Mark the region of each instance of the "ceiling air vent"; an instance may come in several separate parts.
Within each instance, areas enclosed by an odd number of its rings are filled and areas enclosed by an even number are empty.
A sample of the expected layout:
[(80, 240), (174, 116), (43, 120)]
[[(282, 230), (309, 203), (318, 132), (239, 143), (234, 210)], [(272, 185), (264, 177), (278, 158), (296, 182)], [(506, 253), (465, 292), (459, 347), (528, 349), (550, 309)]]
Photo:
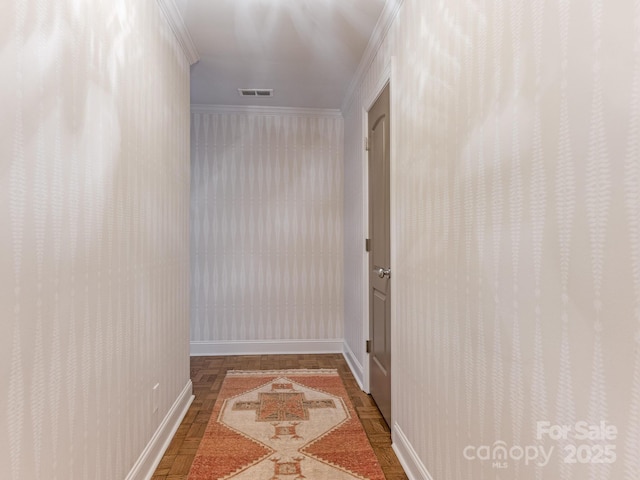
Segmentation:
[(273, 97), (273, 89), (246, 89), (240, 88), (238, 90), (240, 95), (244, 97)]

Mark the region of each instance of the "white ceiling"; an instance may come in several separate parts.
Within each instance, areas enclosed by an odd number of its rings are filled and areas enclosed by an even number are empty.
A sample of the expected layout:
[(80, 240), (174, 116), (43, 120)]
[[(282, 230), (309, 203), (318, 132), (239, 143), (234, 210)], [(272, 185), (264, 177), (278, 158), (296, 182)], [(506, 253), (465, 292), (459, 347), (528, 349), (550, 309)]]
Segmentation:
[[(315, 108), (340, 108), (347, 90), (384, 6), (386, 0), (175, 0), (200, 56), (200, 61), (191, 67), (191, 103), (221, 105), (254, 105)], [(274, 98), (244, 98), (239, 95), (237, 88), (274, 88)]]

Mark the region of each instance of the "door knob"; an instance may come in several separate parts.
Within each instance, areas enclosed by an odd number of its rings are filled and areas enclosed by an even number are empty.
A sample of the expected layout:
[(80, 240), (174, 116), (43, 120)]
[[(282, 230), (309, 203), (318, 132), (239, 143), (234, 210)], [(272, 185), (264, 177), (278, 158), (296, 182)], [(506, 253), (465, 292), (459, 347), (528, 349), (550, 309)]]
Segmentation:
[(381, 278), (386, 278), (384, 277), (390, 278), (390, 275), (391, 271), (389, 268), (385, 269), (383, 268), (379, 268), (377, 272), (378, 276)]

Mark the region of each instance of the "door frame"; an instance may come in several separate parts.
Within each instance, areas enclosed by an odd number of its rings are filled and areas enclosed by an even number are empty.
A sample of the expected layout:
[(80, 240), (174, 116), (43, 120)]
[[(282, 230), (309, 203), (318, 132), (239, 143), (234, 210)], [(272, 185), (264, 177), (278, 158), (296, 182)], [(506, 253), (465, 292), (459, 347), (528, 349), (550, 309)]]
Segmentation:
[[(389, 85), (391, 126), (390, 131), (390, 258), (390, 266), (393, 274), (393, 267), (396, 263), (397, 253), (395, 247), (397, 243), (394, 215), (396, 201), (394, 184), (395, 172), (394, 161), (396, 149), (395, 110), (395, 57), (391, 56), (377, 80), (373, 89), (363, 103), (361, 116), (363, 137), (368, 137), (369, 126), (368, 121), (368, 113), (386, 86)], [(362, 181), (363, 195), (362, 212), (364, 237), (363, 242), (362, 295), (363, 303), (362, 307), (363, 311), (362, 326), (363, 337), (360, 342), (364, 346), (366, 340), (370, 339), (370, 299), (369, 276), (370, 272), (369, 253), (364, 250), (364, 238), (368, 238), (369, 232), (369, 174), (368, 151), (363, 148), (362, 161)], [(365, 353), (362, 369), (363, 373), (362, 386), (365, 393), (370, 393), (370, 379), (369, 354)], [(396, 318), (395, 309), (395, 282), (391, 282), (390, 293), (392, 301), (391, 306), (391, 319)], [(391, 321), (391, 352), (395, 350), (395, 331), (394, 322)], [(391, 361), (391, 396), (393, 399), (395, 362)], [(393, 400), (392, 402), (392, 419), (393, 417)]]

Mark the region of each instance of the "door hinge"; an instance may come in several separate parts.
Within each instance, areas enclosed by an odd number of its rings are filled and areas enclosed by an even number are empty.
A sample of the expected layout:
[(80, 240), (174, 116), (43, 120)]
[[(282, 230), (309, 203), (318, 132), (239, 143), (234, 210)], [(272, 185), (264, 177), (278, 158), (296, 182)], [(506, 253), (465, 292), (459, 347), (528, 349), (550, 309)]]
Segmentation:
[(366, 353), (371, 353), (371, 340), (366, 340)]
[(371, 239), (367, 238), (366, 240), (365, 238), (365, 250), (366, 252), (370, 252), (371, 246)]
[(365, 137), (364, 139), (364, 143), (365, 151), (369, 151), (369, 142), (368, 137)]

